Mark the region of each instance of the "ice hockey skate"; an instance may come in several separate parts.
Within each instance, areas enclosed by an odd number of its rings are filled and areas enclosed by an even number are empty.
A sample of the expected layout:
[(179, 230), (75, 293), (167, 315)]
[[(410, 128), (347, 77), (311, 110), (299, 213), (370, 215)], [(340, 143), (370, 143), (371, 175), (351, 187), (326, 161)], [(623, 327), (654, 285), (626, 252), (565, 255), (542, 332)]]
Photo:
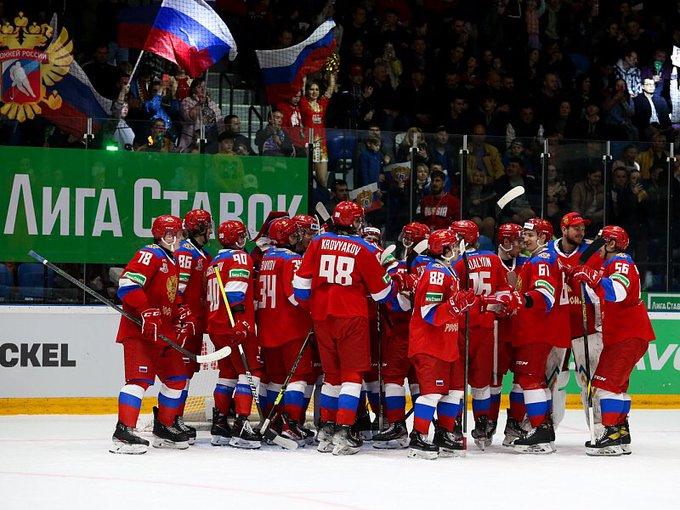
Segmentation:
[(337, 427), (332, 439), (333, 443), (333, 449), (332, 451), (333, 455), (352, 455), (357, 453), (363, 445), (363, 441), (362, 438), (354, 433), (351, 426), (347, 425), (343, 425)]
[(407, 448), (410, 441), (407, 428), (404, 421), (400, 421), (389, 425), (387, 429), (373, 436), (373, 447), (379, 449), (396, 449)]
[(632, 452), (630, 445), (631, 445), (631, 438), (628, 419), (626, 419), (624, 423), (619, 425), (619, 433), (621, 437), (621, 443), (622, 453), (625, 455), (630, 455)]
[(335, 431), (335, 424), (331, 422), (322, 423), (318, 431), (316, 436), (316, 440), (318, 444), (317, 449), (318, 452), (324, 453), (333, 452), (333, 438)]
[(187, 433), (178, 429), (174, 425), (167, 426), (160, 422), (157, 417), (157, 411), (154, 407), (154, 414), (153, 437), (152, 445), (156, 448), (161, 448), (178, 449), (183, 450), (189, 448), (189, 437)]
[(415, 430), (413, 430), (410, 435), (408, 458), (416, 458), (430, 460), (436, 459), (439, 455), (439, 447), (434, 444), (427, 441), (425, 437)]
[(492, 435), (491, 430), (492, 426), (489, 421), (487, 416), (481, 416), (476, 420), (475, 427), (471, 433), (474, 440), (475, 444), (480, 450), (484, 451), (487, 447), (491, 445), (492, 439)]
[(146, 440), (134, 434), (134, 428), (125, 426), (122, 422), (118, 422), (112, 438), (113, 442), (109, 450), (111, 453), (124, 454), (143, 454), (148, 451), (149, 441)]
[(197, 434), (195, 428), (190, 426), (185, 423), (182, 416), (178, 416), (175, 418), (174, 427), (186, 433), (189, 437), (189, 445), (195, 444)]
[(246, 416), (238, 416), (232, 430), (232, 436), (229, 442), (230, 446), (243, 449), (259, 449), (261, 446), (261, 435), (253, 430)]
[(217, 408), (213, 408), (213, 416), (211, 430), (211, 444), (214, 446), (227, 446), (232, 436), (232, 432), (227, 419), (227, 415), (221, 414)]
[(539, 454), (549, 454), (557, 451), (554, 445), (554, 431), (551, 424), (547, 421), (529, 431), (526, 435), (515, 440), (512, 444), (513, 448), (520, 453)]
[(590, 440), (585, 443), (586, 450), (586, 454), (590, 456), (618, 456), (623, 455), (624, 452), (622, 446), (621, 435), (619, 430), (619, 426), (614, 425), (612, 426), (596, 426), (596, 440), (593, 445)]
[(439, 447), (439, 457), (462, 457), (466, 456), (466, 449), (463, 435), (449, 432), (442, 427), (436, 426), (433, 442), (435, 446)]

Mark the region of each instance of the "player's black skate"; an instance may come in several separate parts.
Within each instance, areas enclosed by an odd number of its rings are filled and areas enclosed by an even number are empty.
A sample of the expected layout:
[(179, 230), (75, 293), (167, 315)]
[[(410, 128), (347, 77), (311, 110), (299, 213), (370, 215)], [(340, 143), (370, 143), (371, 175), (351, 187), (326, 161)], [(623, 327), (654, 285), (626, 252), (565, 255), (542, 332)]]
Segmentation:
[(410, 441), (405, 421), (401, 421), (390, 424), (384, 431), (378, 433), (373, 436), (373, 447), (379, 449), (394, 449), (407, 448)]
[(548, 454), (556, 452), (554, 444), (554, 430), (550, 421), (545, 422), (529, 431), (525, 437), (521, 437), (515, 440), (512, 444), (513, 448), (520, 453), (541, 454)]
[(631, 439), (628, 419), (626, 419), (624, 423), (619, 425), (619, 432), (621, 439), (621, 446), (623, 455), (630, 455), (632, 452), (630, 445), (631, 445)]
[(510, 417), (509, 411), (508, 414), (504, 431), (505, 436), (503, 442), (502, 441), (503, 446), (509, 447), (512, 446), (515, 440), (525, 437), (526, 432), (518, 421)]
[(300, 430), (304, 436), (307, 445), (311, 445), (315, 444), (316, 436), (315, 432), (311, 429), (306, 427), (302, 424), (298, 424)]
[(333, 449), (332, 451), (333, 455), (352, 455), (357, 453), (363, 445), (363, 441), (361, 437), (353, 431), (351, 426), (347, 425), (341, 425), (337, 427), (332, 439), (333, 443)]
[(410, 435), (409, 449), (408, 458), (417, 458), (431, 460), (436, 459), (439, 455), (439, 448), (437, 445), (430, 443), (426, 440), (426, 436), (421, 435), (417, 430), (413, 430)]
[(152, 445), (156, 448), (187, 449), (189, 446), (189, 437), (187, 433), (175, 427), (175, 424), (169, 426), (165, 425), (158, 420), (158, 411), (156, 407), (153, 408), (154, 414), (153, 437)]
[(196, 429), (194, 427), (187, 425), (184, 421), (182, 416), (177, 416), (174, 423), (175, 428), (184, 431), (189, 437), (189, 444), (192, 445), (195, 443), (197, 435)]
[(307, 437), (300, 428), (299, 424), (295, 421), (289, 418), (286, 414), (281, 414), (281, 428), (280, 435), (284, 438), (292, 440), (299, 446), (304, 447), (307, 443)]
[(477, 447), (481, 450), (484, 451), (487, 447), (491, 445), (491, 439), (492, 435), (490, 433), (491, 428), (490, 423), (487, 416), (481, 415), (483, 416), (479, 416), (475, 422), (475, 428), (471, 432), (471, 434)]
[(118, 422), (112, 437), (113, 442), (109, 450), (111, 453), (122, 454), (143, 454), (147, 452), (149, 444), (150, 442), (134, 434), (134, 428), (125, 426), (122, 422)]
[(319, 427), (317, 431), (316, 440), (318, 444), (317, 449), (318, 452), (325, 453), (332, 452), (334, 447), (333, 442), (333, 437), (335, 433), (336, 425), (332, 422), (322, 422)]
[(449, 432), (442, 427), (436, 425), (433, 443), (439, 447), (439, 457), (462, 457), (466, 455), (466, 448), (464, 442), (462, 433), (459, 435), (454, 432)]
[[(594, 445), (589, 441), (585, 442), (586, 454), (590, 456), (619, 456), (623, 454), (623, 451), (621, 443), (621, 436), (619, 430), (619, 426), (614, 425), (612, 426), (606, 426), (602, 427), (600, 433), (597, 437)], [(596, 430), (600, 428), (596, 426)]]
[(227, 415), (221, 414), (217, 408), (213, 408), (213, 416), (211, 430), (211, 444), (214, 446), (227, 446), (232, 436), (232, 431), (227, 419)]
[(376, 431), (377, 433), (377, 423), (375, 428), (366, 409), (361, 409), (361, 404), (356, 418), (353, 428), (356, 434), (360, 436), (364, 441), (372, 441), (373, 436)]
[(245, 449), (259, 449), (261, 446), (261, 435), (257, 432), (253, 430), (246, 416), (238, 416), (232, 428), (232, 436), (228, 444), (233, 447)]

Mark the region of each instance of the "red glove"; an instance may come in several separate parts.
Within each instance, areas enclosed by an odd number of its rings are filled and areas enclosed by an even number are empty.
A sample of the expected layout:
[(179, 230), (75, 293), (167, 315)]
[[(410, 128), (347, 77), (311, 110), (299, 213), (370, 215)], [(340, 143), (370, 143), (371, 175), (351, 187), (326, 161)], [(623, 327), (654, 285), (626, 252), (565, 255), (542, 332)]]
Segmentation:
[(525, 306), (525, 301), (522, 295), (517, 291), (512, 291), (514, 292), (499, 294), (497, 297), (498, 301), (503, 305), (503, 311), (499, 315), (503, 317), (507, 317), (516, 314), (516, 312)]
[(240, 344), (244, 342), (251, 330), (251, 327), (249, 323), (243, 320), (236, 320), (233, 328), (231, 332), (231, 335), (235, 343)]
[(183, 347), (185, 346), (186, 341), (193, 337), (195, 334), (195, 327), (194, 322), (188, 321), (183, 323), (179, 323), (175, 325), (176, 336), (176, 340), (179, 345)]
[(450, 312), (454, 315), (461, 314), (473, 306), (478, 302), (477, 295), (476, 297), (473, 290), (459, 290), (449, 298)]
[(504, 309), (504, 304), (497, 295), (479, 295), (478, 298), (480, 302), (482, 312), (492, 312), (498, 314), (502, 313)]
[(150, 308), (145, 310), (141, 313), (142, 323), (142, 333), (143, 337), (154, 342), (157, 341), (157, 337), (161, 327), (162, 321), (162, 316), (159, 308)]
[(602, 276), (600, 272), (588, 266), (581, 265), (576, 267), (575, 266), (572, 276), (572, 281), (576, 284), (585, 283), (592, 288), (594, 288), (598, 286), (602, 278)]
[(189, 321), (192, 315), (189, 305), (183, 304), (178, 306), (178, 317), (179, 321), (183, 323)]
[(406, 272), (398, 272), (391, 276), (397, 287), (398, 292), (402, 293), (406, 293), (413, 292), (415, 288), (417, 281), (417, 276)]

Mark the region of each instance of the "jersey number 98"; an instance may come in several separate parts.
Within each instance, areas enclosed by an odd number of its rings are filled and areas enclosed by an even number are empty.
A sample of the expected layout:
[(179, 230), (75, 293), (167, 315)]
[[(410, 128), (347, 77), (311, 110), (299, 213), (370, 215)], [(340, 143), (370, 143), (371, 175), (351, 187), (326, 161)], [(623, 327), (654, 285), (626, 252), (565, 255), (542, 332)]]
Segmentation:
[(330, 255), (322, 255), (320, 259), (319, 276), (326, 279), (327, 283), (333, 283), (345, 286), (352, 286), (352, 274), (354, 267), (354, 259), (350, 257)]

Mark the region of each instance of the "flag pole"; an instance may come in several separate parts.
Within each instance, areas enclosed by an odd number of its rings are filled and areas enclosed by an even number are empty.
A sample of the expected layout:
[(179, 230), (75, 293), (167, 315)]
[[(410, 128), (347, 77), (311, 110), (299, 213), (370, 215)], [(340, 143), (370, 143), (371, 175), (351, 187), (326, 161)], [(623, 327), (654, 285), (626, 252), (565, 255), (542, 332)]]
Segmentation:
[(128, 83), (131, 84), (135, 73), (137, 70), (142, 58), (144, 54), (144, 50), (141, 50), (136, 62), (130, 74), (129, 81)]

